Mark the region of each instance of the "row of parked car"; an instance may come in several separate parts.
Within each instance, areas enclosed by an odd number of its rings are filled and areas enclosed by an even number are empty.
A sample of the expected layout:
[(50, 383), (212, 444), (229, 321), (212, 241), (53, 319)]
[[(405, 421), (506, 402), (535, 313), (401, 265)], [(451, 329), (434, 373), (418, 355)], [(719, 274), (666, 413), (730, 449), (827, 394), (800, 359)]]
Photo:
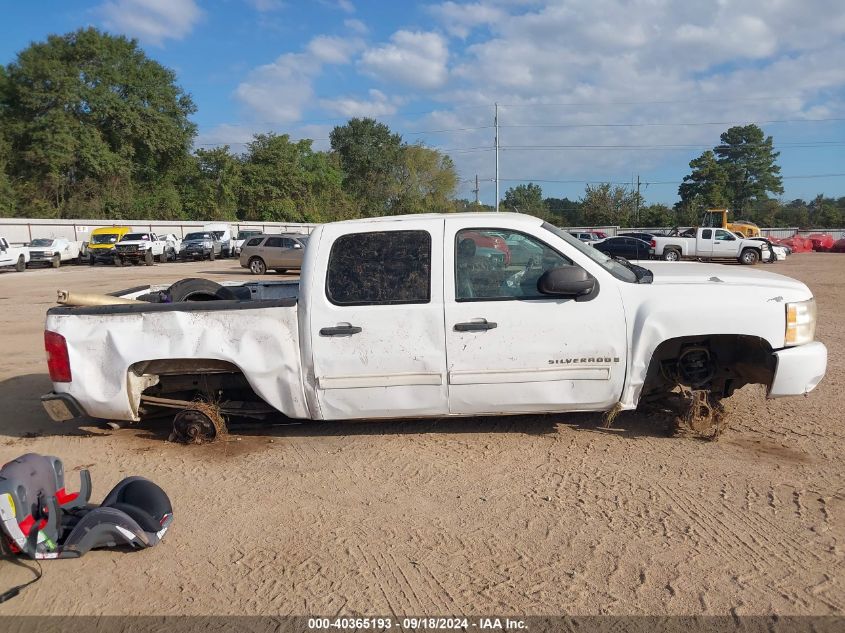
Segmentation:
[(120, 266), (138, 264), (148, 265), (181, 260), (211, 260), (240, 256), (245, 248), (246, 256), (241, 256), (241, 264), (255, 274), (262, 274), (270, 270), (283, 271), (289, 268), (300, 268), (307, 235), (265, 235), (259, 230), (241, 230), (234, 236), (227, 224), (208, 224), (201, 230), (188, 233), (181, 238), (172, 233), (158, 234), (151, 231), (135, 231), (125, 226), (113, 226), (94, 229), (86, 242), (74, 241), (63, 238), (38, 238), (20, 246), (10, 244), (5, 237), (0, 236), (0, 268), (13, 268), (21, 272), (32, 267), (49, 267), (58, 268), (64, 264), (88, 263), (92, 265), (103, 264)]
[(662, 259), (668, 261), (677, 261), (684, 258), (733, 259), (745, 264), (753, 264), (759, 262), (773, 263), (785, 259), (792, 252), (788, 246), (776, 243), (764, 237), (747, 237), (739, 232), (733, 232), (723, 228), (707, 227), (697, 227), (681, 230), (674, 230), (667, 233), (625, 232), (612, 237), (598, 231), (584, 232), (570, 232), (573, 236), (608, 255), (633, 260)]

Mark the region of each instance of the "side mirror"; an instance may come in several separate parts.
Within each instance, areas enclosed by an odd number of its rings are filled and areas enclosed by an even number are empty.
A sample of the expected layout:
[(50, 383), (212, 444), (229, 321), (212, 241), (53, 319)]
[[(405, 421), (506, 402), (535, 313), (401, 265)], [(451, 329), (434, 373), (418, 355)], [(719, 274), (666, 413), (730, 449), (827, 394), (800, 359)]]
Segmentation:
[(565, 297), (577, 297), (589, 294), (595, 289), (596, 280), (580, 267), (574, 266), (564, 266), (551, 269), (543, 273), (538, 280), (537, 285), (538, 290), (541, 294)]
[(302, 247), (301, 243), (295, 242), (293, 248), (296, 249), (301, 249)]

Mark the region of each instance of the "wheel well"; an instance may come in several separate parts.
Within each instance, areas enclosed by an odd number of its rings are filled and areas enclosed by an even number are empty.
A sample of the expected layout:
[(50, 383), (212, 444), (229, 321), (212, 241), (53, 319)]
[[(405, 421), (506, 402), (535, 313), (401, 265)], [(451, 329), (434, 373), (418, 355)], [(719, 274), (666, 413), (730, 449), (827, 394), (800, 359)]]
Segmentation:
[(771, 385), (776, 367), (772, 349), (766, 340), (755, 336), (726, 334), (679, 337), (664, 341), (655, 349), (650, 361), (640, 399), (656, 394), (670, 391), (678, 385), (695, 388), (705, 388), (711, 390), (718, 398), (728, 397), (736, 390), (747, 384)]
[(129, 375), (130, 396), (136, 408), (143, 405), (142, 414), (149, 412), (150, 407), (142, 402), (142, 396), (151, 396), (175, 400), (192, 401), (201, 400), (211, 402), (235, 401), (246, 403), (260, 403), (270, 407), (252, 388), (243, 372), (238, 366), (231, 362), (214, 359), (183, 358), (142, 361), (134, 364), (129, 368)]

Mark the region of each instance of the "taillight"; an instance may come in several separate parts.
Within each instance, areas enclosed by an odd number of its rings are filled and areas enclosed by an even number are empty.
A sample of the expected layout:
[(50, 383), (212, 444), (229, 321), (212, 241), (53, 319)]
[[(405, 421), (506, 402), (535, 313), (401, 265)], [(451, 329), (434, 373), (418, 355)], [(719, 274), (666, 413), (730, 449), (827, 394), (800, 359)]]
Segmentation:
[(47, 361), (50, 378), (54, 382), (72, 382), (72, 377), (66, 341), (62, 335), (51, 331), (45, 331), (45, 349), (47, 353)]
[(650, 247), (652, 248), (656, 248), (656, 241), (657, 240), (653, 239), (650, 242)]

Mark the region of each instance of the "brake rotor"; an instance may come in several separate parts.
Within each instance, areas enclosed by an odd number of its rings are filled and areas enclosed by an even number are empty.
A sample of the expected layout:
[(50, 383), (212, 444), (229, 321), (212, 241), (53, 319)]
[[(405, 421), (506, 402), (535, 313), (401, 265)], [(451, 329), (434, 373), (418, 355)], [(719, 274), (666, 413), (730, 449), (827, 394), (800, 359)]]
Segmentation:
[(209, 415), (196, 409), (186, 409), (181, 411), (174, 417), (173, 424), (173, 431), (170, 437), (171, 441), (189, 444), (199, 444), (206, 442), (213, 441), (217, 435), (217, 430), (216, 426)]

